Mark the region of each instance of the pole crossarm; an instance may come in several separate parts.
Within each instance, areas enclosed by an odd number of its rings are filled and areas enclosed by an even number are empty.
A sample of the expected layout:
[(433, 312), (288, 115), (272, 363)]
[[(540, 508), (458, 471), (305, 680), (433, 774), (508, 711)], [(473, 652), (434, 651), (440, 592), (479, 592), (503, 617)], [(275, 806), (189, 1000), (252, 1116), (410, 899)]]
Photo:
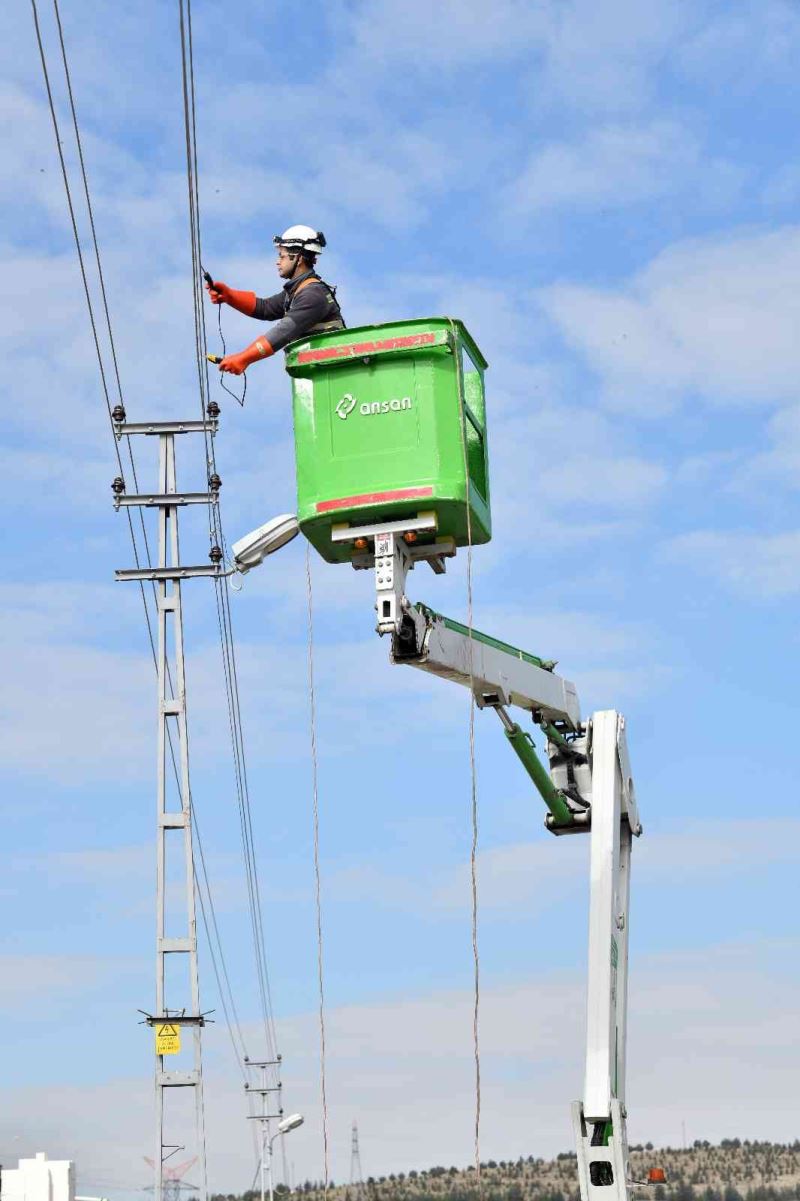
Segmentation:
[(182, 493), (171, 496), (164, 494), (122, 494), (115, 498), (115, 507), (144, 507), (155, 508), (167, 504), (172, 507), (196, 504), (218, 504), (218, 492), (202, 492)]
[(215, 418), (210, 420), (191, 420), (180, 422), (154, 422), (132, 423), (114, 420), (114, 432), (118, 439), (132, 435), (157, 435), (168, 434), (201, 433), (216, 434), (218, 427), (218, 422)]
[(150, 1027), (165, 1024), (180, 1026), (192, 1026), (196, 1025), (203, 1026), (214, 1019), (210, 1019), (207, 1014), (190, 1015), (180, 1014), (168, 1013), (159, 1015), (144, 1014), (144, 1023)]
[(209, 577), (220, 578), (232, 575), (232, 571), (223, 569), (219, 564), (206, 565), (132, 569), (119, 569), (115, 571), (115, 579), (119, 582), (142, 581), (146, 580), (159, 581), (181, 580), (200, 577)]

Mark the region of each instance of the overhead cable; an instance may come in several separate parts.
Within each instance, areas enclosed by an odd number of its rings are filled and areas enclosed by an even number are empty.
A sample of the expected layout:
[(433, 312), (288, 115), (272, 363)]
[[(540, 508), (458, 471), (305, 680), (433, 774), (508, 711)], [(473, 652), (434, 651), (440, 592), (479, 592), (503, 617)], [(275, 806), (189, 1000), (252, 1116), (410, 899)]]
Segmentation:
[[(89, 318), (95, 347), (102, 389), (108, 413), (119, 471), (124, 474), (117, 438), (114, 429), (110, 396), (81, 242), (50, 81), (36, 2), (32, 0), (33, 18), (45, 84)], [(205, 905), (199, 879), (195, 875), (209, 950), (230, 1037), (239, 1065), (241, 1060), (229, 1014), (229, 1004), (232, 1009), (240, 1045), (244, 1045), (218, 926), (212, 892), (199, 832), (193, 822), (201, 862), (211, 923), (207, 919)], [(58, 2), (53, 0), (64, 70), (96, 262), (109, 341), (120, 404), (124, 404), (122, 388), (89, 187)], [(139, 583), (154, 666), (157, 662), (151, 618), (143, 582)], [(136, 566), (141, 567), (140, 555), (130, 509), (126, 509), (130, 535)], [(138, 488), (135, 463), (130, 438), (126, 439), (134, 484)], [(150, 551), (143, 517), (140, 510), (147, 563), (151, 565)], [(168, 730), (171, 756), (177, 783), (178, 769), (171, 734)], [(220, 961), (222, 977), (227, 985), (228, 997), (222, 986), (217, 956)], [(190, 795), (193, 817), (195, 812)]]
[[(256, 969), (268, 1057), (277, 1057), (277, 1042), (267, 962), (259, 879), (255, 849), (240, 701), (236, 656), (228, 591), (224, 581), (215, 580), (217, 612), (240, 823)], [(204, 413), (209, 393), (207, 346), (200, 268), (202, 255), (196, 127), (196, 112), (191, 14), (191, 0), (179, 0), (179, 17), (182, 63), (183, 101), (190, 231), (192, 289), (195, 332), (195, 345), (201, 408)], [(227, 548), (222, 525), (221, 506), (209, 507), (209, 535), (225, 552)], [(213, 441), (206, 438), (207, 465), (210, 472), (216, 472)]]

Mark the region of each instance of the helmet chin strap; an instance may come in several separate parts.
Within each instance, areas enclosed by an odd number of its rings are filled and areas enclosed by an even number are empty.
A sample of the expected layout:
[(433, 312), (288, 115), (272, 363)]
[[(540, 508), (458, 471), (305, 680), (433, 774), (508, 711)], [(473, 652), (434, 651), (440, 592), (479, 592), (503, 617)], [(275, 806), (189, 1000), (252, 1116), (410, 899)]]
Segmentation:
[(293, 280), (298, 273), (298, 268), (302, 267), (303, 271), (299, 272), (302, 274), (304, 270), (314, 270), (313, 264), (308, 264), (306, 260), (300, 252), (294, 257), (294, 262), (291, 274), (289, 278)]

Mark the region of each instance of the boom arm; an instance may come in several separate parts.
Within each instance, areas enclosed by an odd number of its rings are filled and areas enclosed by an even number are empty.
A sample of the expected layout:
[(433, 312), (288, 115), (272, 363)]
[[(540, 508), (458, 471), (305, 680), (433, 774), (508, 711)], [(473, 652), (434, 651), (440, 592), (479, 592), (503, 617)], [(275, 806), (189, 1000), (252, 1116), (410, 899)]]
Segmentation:
[(441, 677), (472, 688), (478, 707), (496, 709), (503, 724), (507, 739), (549, 809), (548, 824), (555, 833), (586, 821), (587, 804), (581, 796), (574, 774), (566, 788), (557, 788), (537, 756), (531, 736), (509, 717), (505, 707), (512, 704), (530, 712), (547, 731), (556, 754), (573, 767), (585, 765), (586, 760), (556, 728), (555, 722), (574, 736), (580, 731), (579, 705), (575, 686), (552, 672), (555, 665), (445, 617), (420, 604), (406, 609), (399, 631), (392, 636), (391, 662), (408, 664)]
[(554, 664), (463, 625), (419, 604), (408, 609), (397, 633), (393, 636), (391, 656), (393, 662), (410, 664), (423, 670), (472, 688), (479, 708), (512, 704), (537, 715), (537, 721), (562, 723), (576, 733), (580, 724), (579, 702), (575, 685), (553, 673)]
[[(380, 527), (343, 528), (332, 533), (335, 541), (357, 541), (364, 547), (374, 540), (374, 552), (354, 555), (355, 568), (375, 568), (377, 632), (391, 634), (391, 659), (472, 688), (478, 707), (496, 709), (509, 741), (548, 806), (547, 827), (555, 834), (590, 832), (591, 846), (587, 1052), (583, 1099), (572, 1103), (582, 1201), (631, 1201), (632, 1194), (625, 1120), (625, 1062), (627, 1023), (628, 910), (632, 838), (642, 833), (627, 750), (624, 718), (613, 710), (599, 711), (582, 724), (575, 685), (553, 673), (555, 665), (445, 617), (420, 604), (412, 606), (405, 594), (406, 574), (423, 557), (439, 573), (456, 548), (444, 540), (417, 547), (403, 538), (409, 530), (432, 528), (417, 520)], [(531, 738), (506, 713), (510, 704), (528, 711), (546, 733), (549, 773), (536, 756)]]

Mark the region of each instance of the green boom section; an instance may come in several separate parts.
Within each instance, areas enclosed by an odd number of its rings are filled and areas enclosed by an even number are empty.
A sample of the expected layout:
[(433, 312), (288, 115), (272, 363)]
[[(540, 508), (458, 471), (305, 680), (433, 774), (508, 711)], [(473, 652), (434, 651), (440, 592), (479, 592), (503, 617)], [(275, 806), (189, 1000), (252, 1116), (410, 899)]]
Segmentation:
[(453, 537), (457, 545), (486, 543), (491, 537), (490, 499), (484, 378), (487, 362), (462, 322), (442, 316), (333, 331), (296, 342), (286, 350), (286, 368), (292, 379), (299, 526), (327, 562), (350, 561), (352, 546), (331, 541), (331, 527), (402, 519), (433, 511), (437, 517), (436, 537)]
[(515, 723), (512, 729), (505, 731), (506, 737), (525, 768), (554, 818), (556, 824), (561, 826), (574, 824), (572, 814), (561, 792), (555, 787), (547, 771), (536, 755), (532, 738)]
[(551, 671), (556, 665), (556, 660), (545, 660), (496, 638), (456, 621), (437, 612), (423, 603), (417, 603), (414, 607), (427, 618), (441, 621), (448, 629), (510, 655), (515, 658), (527, 662), (544, 670)]

